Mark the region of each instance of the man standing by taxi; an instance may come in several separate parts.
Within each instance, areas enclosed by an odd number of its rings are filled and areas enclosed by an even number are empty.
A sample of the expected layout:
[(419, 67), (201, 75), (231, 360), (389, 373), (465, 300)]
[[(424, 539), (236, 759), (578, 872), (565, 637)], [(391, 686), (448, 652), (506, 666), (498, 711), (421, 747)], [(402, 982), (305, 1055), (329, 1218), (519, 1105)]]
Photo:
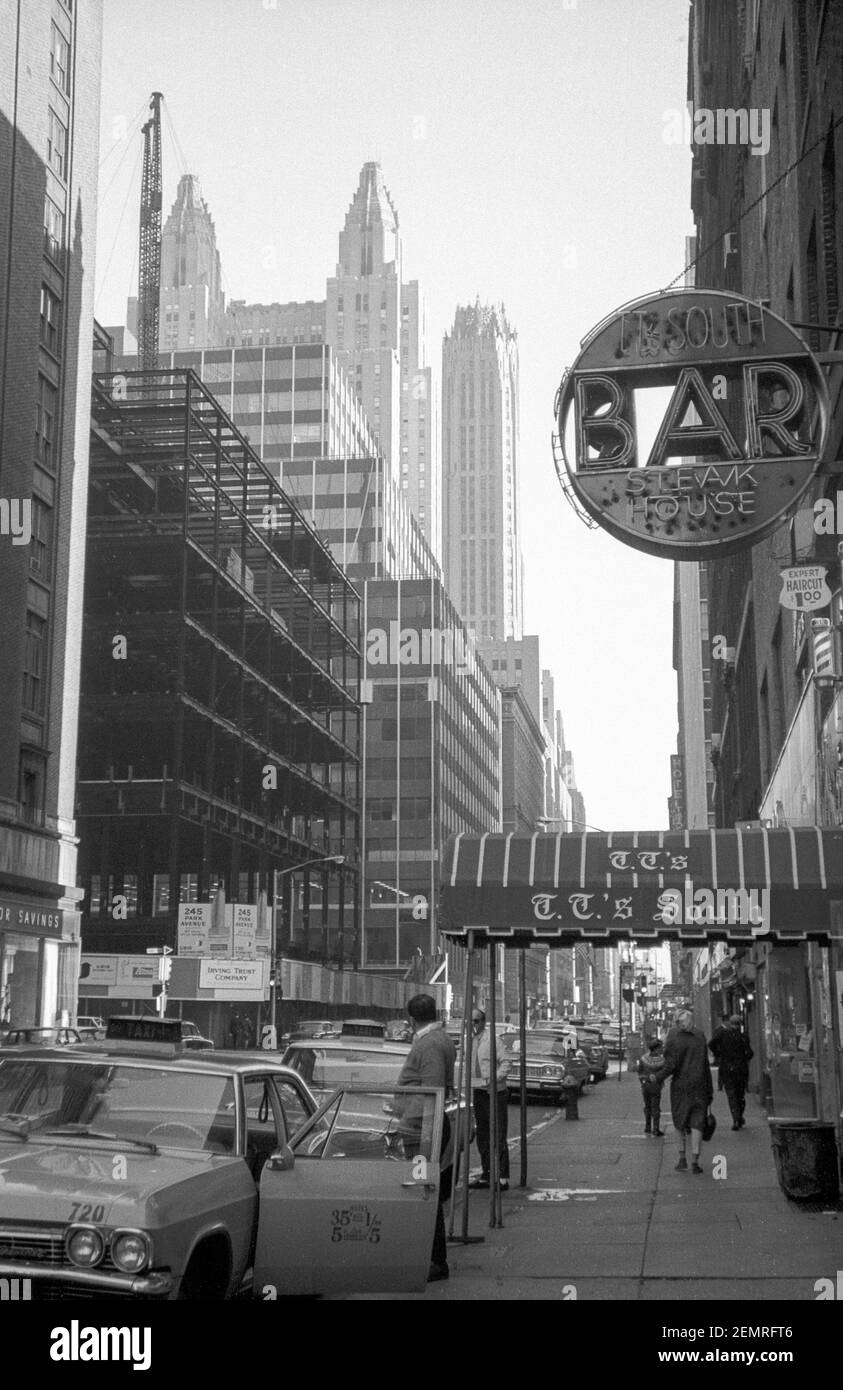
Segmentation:
[[(417, 994), (408, 1001), (407, 1011), (413, 1025), (413, 1042), (398, 1079), (399, 1086), (442, 1087), (446, 1101), (454, 1091), (455, 1046), (436, 1016), (436, 1003), (433, 997), (425, 994)], [(452, 1165), (440, 1169), (440, 1181), (438, 1203), (428, 1282), (449, 1278), (443, 1204), (450, 1198), (452, 1185)], [(445, 1153), (450, 1140), (450, 1122), (444, 1114), (441, 1155)]]
[[(486, 1016), (483, 1010), (475, 1007), (472, 1016), (474, 1039), (472, 1058), (472, 1094), (477, 1145), (481, 1160), (481, 1176), (471, 1180), (471, 1188), (489, 1188), (490, 1181), (491, 1133), (491, 1099), (490, 1088), (491, 1066), (491, 1036), (486, 1027)], [(499, 1046), (496, 1072), (499, 1172), (501, 1189), (509, 1189), (509, 1153), (507, 1139), (507, 1122), (508, 1100), (507, 1077), (512, 1058), (503, 1046)]]

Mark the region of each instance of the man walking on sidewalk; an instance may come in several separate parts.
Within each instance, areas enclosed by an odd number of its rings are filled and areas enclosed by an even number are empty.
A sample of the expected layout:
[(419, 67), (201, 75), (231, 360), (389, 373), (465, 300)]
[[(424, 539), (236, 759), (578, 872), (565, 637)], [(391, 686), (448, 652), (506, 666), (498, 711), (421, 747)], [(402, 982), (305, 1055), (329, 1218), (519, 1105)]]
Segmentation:
[(713, 1057), (718, 1067), (718, 1089), (725, 1089), (733, 1122), (732, 1129), (739, 1130), (745, 1126), (744, 1114), (746, 1091), (749, 1078), (749, 1062), (754, 1055), (748, 1040), (741, 1030), (741, 1016), (734, 1014), (716, 1030), (709, 1045)]
[[(474, 1008), (472, 1018), (474, 1041), (472, 1059), (472, 1092), (477, 1146), (480, 1154), (482, 1172), (480, 1178), (472, 1179), (470, 1186), (475, 1188), (488, 1187), (490, 1183), (491, 1136), (490, 1131), (491, 1101), (490, 1087), (491, 1067), (491, 1037), (486, 1027), (486, 1016), (483, 1010)], [(508, 1095), (506, 1081), (511, 1059), (498, 1038), (499, 1047), (496, 1070), (498, 1146), (500, 1185), (503, 1190), (509, 1187), (509, 1154), (507, 1140), (507, 1115)]]
[(699, 1162), (702, 1140), (702, 1132), (707, 1112), (713, 1100), (713, 1087), (705, 1035), (694, 1026), (693, 1015), (690, 1010), (683, 1010), (677, 1015), (675, 1027), (668, 1036), (665, 1048), (664, 1067), (660, 1074), (663, 1080), (671, 1076), (671, 1112), (679, 1143), (679, 1157), (675, 1169), (682, 1171), (688, 1168), (686, 1153), (687, 1137), (691, 1137), (691, 1171), (698, 1175), (704, 1171)]

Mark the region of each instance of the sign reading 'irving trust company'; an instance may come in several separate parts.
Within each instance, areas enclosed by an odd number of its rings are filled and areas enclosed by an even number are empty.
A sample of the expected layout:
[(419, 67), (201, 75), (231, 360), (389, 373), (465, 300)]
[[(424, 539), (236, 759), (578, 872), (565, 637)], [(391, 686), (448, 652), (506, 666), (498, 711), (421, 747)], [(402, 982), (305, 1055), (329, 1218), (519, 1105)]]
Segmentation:
[[(745, 548), (772, 531), (794, 507), (820, 465), (827, 435), (828, 401), (822, 370), (798, 333), (764, 306), (736, 295), (701, 289), (684, 289), (643, 297), (617, 311), (590, 332), (557, 394), (556, 413), (563, 458), (576, 497), (588, 513), (616, 537), (644, 552), (675, 559), (705, 558)], [(649, 452), (643, 452), (639, 419), (654, 433)]]

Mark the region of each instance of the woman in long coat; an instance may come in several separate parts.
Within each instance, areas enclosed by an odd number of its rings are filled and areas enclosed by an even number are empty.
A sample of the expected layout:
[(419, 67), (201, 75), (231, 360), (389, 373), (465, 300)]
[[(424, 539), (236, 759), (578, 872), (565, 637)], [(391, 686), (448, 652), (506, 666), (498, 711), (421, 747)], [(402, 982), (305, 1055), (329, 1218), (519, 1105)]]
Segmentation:
[(713, 1100), (713, 1086), (705, 1035), (694, 1024), (691, 1011), (683, 1011), (676, 1017), (676, 1025), (669, 1035), (665, 1046), (664, 1067), (661, 1073), (662, 1079), (671, 1078), (670, 1096), (672, 1120), (677, 1132), (679, 1147), (679, 1158), (675, 1168), (680, 1171), (688, 1168), (686, 1153), (687, 1137), (691, 1137), (691, 1171), (701, 1174), (703, 1170), (699, 1162), (702, 1140), (702, 1131), (707, 1112)]

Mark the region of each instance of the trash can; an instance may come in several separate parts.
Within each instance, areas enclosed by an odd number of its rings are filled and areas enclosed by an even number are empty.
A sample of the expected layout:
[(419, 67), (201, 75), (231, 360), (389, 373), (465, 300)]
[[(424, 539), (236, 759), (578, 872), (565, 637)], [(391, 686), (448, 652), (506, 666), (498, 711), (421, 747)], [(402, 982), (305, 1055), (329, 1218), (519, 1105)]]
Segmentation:
[(778, 1180), (785, 1195), (797, 1201), (820, 1201), (837, 1202), (839, 1195), (839, 1164), (834, 1123), (814, 1119), (806, 1119), (769, 1117), (771, 1139)]

